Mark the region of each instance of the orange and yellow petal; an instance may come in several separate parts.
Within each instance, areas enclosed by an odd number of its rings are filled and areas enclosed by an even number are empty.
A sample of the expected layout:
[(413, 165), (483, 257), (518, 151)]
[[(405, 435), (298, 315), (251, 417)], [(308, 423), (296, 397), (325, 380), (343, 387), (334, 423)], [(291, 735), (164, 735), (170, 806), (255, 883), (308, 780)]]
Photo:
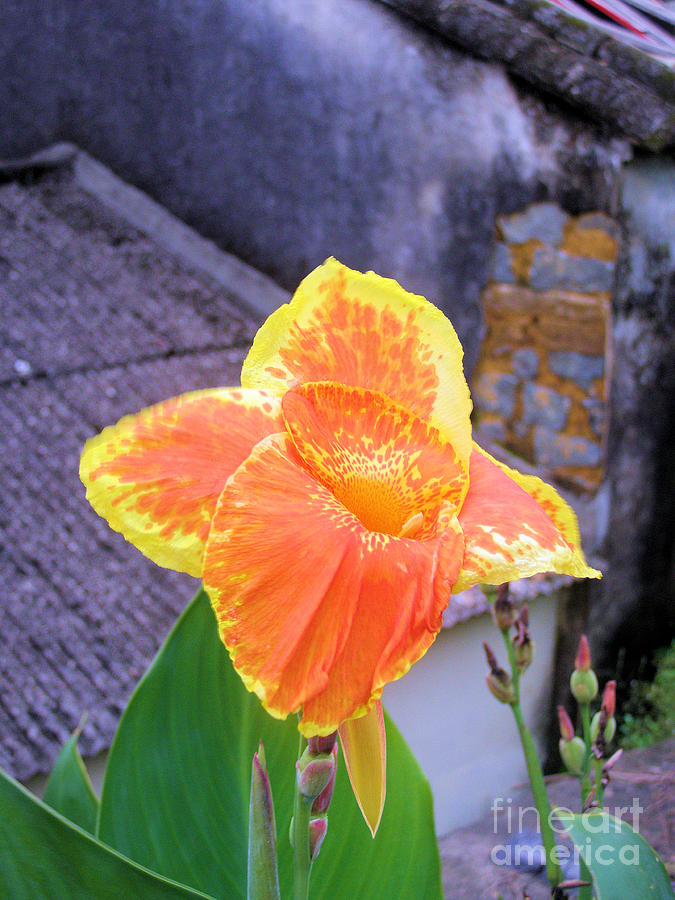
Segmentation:
[(567, 504), (548, 486), (542, 486), (526, 476), (513, 477), (512, 471), (500, 464), (487, 453), (474, 445), (469, 472), (470, 487), (458, 518), (465, 538), (465, 555), (461, 572), (452, 592), (458, 592), (478, 583), (496, 584), (548, 571), (580, 577), (601, 577), (601, 573), (587, 565), (579, 543), (576, 517)]
[(262, 438), (283, 428), (279, 398), (261, 391), (237, 389), (214, 389), (185, 394), (126, 417), (86, 443), (80, 462), (80, 476), (87, 490), (87, 498), (99, 515), (152, 560), (162, 566), (200, 576), (205, 545), (217, 501), (228, 478)]
[(281, 401), (285, 424), (297, 451), (312, 474), (370, 531), (421, 539), (434, 534), (441, 504), (451, 504), (456, 509), (460, 508), (468, 487), (468, 472), (451, 444), (434, 428), (382, 393), (330, 382), (308, 384), (287, 392)]
[(460, 458), (466, 462), (471, 452), (470, 398), (462, 367), (463, 350), (453, 327), (444, 315), (423, 297), (407, 292), (396, 282), (370, 272), (363, 274), (349, 269), (334, 259), (329, 259), (304, 279), (290, 303), (283, 306), (270, 316), (258, 333), (243, 366), (242, 385), (263, 388), (282, 395), (288, 389), (308, 382), (329, 381), (380, 391), (439, 429), (454, 445)]
[(304, 467), (288, 436), (280, 433), (260, 442), (228, 482), (219, 501), (207, 543), (203, 578), (217, 617), (220, 634), (245, 685), (257, 694), (269, 712), (279, 718), (303, 708), (301, 729), (306, 735), (329, 734), (348, 718), (365, 713), (379, 695), (385, 683), (400, 676), (423, 654), (440, 628), (442, 611), (462, 561), (461, 531), (449, 524), (442, 533), (427, 541), (400, 539), (369, 531)]
[(386, 793), (386, 735), (381, 701), (376, 701), (369, 712), (363, 717), (347, 720), (338, 729), (341, 746), (351, 786), (360, 809), (373, 837), (377, 831), (383, 811)]
[(554, 524), (572, 546), (581, 548), (581, 541), (579, 527), (576, 515), (570, 506), (551, 485), (536, 476), (522, 473), (508, 466), (481, 450), (482, 453), (486, 456), (533, 498), (544, 510)]

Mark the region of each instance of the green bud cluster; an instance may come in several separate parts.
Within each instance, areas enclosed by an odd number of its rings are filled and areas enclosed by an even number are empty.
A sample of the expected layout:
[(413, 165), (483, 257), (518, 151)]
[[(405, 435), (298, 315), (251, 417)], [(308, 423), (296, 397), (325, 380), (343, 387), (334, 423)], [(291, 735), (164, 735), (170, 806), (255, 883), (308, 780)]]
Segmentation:
[(576, 736), (569, 740), (560, 739), (559, 744), (560, 755), (567, 770), (572, 774), (578, 776), (582, 775), (586, 750), (584, 741), (580, 737)]
[(578, 703), (583, 704), (588, 703), (596, 697), (598, 693), (598, 680), (595, 672), (591, 669), (585, 670), (575, 669), (571, 675), (570, 684), (572, 693)]
[[(610, 743), (615, 735), (616, 729), (616, 719), (612, 716), (608, 718), (604, 716), (606, 720), (603, 731), (604, 743)], [(591, 742), (596, 743), (600, 731), (601, 721), (603, 717), (602, 711), (598, 711), (593, 717), (591, 723), (590, 728)]]

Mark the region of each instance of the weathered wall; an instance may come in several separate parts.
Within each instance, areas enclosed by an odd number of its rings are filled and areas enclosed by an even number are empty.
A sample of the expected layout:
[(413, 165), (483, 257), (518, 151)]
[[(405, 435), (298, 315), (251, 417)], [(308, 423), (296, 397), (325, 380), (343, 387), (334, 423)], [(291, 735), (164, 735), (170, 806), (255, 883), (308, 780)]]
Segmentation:
[(609, 367), (609, 310), (618, 248), (616, 223), (600, 212), (571, 217), (553, 202), (534, 205), (497, 221), (498, 232), (492, 261), (491, 280), (482, 297), (486, 320), (486, 334), (474, 379), (473, 392), (477, 420), (490, 437), (536, 465), (540, 472), (570, 486), (593, 490), (598, 488), (604, 476), (604, 441), (606, 434), (605, 378)]
[(70, 0), (5, 0), (0, 11), (0, 105), (3, 110), (0, 156), (21, 155), (58, 139), (73, 140), (219, 244), (291, 288), (330, 253), (356, 268), (373, 268), (436, 300), (451, 316), (466, 347), (469, 369), (476, 362), (481, 328), (480, 293), (487, 283), (495, 217), (552, 194), (572, 211), (612, 207), (619, 164), (628, 153), (625, 141), (610, 140), (514, 86), (500, 67), (473, 59), (380, 4), (364, 0), (264, 0), (252, 5), (233, 0), (171, 0), (149, 4)]
[(590, 625), (593, 639), (607, 673), (615, 669), (618, 651), (623, 649), (625, 673), (634, 672), (642, 656), (649, 658), (654, 647), (668, 644), (675, 633), (675, 457), (672, 446), (675, 433), (675, 160), (646, 157), (626, 167), (622, 178), (621, 215), (624, 230), (613, 313), (614, 366), (610, 392), (611, 413), (608, 442), (608, 513), (604, 553), (608, 561), (606, 576), (594, 589)]

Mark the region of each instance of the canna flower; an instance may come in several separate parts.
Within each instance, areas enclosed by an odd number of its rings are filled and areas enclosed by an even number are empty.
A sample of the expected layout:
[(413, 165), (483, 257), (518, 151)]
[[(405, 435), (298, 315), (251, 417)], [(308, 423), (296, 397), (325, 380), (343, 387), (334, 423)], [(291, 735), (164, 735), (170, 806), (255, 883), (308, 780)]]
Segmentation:
[(91, 504), (111, 525), (156, 563), (200, 577), (213, 605), (221, 637), (243, 682), (276, 718), (300, 711), (299, 729), (307, 736), (327, 735), (338, 729), (353, 785), (371, 827), (376, 827), (384, 796), (384, 736), (379, 699), (385, 684), (402, 676), (435, 640), (449, 595), (479, 583), (497, 584), (544, 571), (599, 578), (583, 558), (575, 515), (550, 485), (504, 466), (472, 442), (470, 396), (463, 373), (461, 345), (450, 322), (428, 301), (375, 274), (353, 272), (332, 258), (304, 279), (291, 301), (272, 314), (259, 331), (243, 366), (240, 388), (220, 388), (185, 394), (123, 419), (86, 443), (79, 470)]

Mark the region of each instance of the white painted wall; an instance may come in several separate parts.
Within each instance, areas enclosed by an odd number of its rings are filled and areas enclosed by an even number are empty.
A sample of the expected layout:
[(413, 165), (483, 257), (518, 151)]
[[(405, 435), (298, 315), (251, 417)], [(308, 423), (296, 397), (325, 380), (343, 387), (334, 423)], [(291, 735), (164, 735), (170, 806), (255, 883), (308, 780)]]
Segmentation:
[[(488, 811), (495, 797), (508, 797), (509, 786), (525, 781), (527, 777), (518, 735), (510, 708), (496, 701), (486, 686), (487, 665), (481, 642), (487, 641), (495, 651), (502, 666), (508, 668), (501, 637), (490, 615), (486, 614), (458, 624), (442, 632), (428, 652), (401, 680), (387, 686), (383, 696), (384, 705), (410, 745), (431, 784), (434, 796), (436, 824), (439, 835), (473, 821)], [(526, 722), (533, 732), (537, 745), (541, 742), (547, 709), (551, 696), (556, 617), (554, 594), (540, 598), (530, 605), (531, 632), (535, 643), (535, 659), (521, 680), (521, 701)]]

